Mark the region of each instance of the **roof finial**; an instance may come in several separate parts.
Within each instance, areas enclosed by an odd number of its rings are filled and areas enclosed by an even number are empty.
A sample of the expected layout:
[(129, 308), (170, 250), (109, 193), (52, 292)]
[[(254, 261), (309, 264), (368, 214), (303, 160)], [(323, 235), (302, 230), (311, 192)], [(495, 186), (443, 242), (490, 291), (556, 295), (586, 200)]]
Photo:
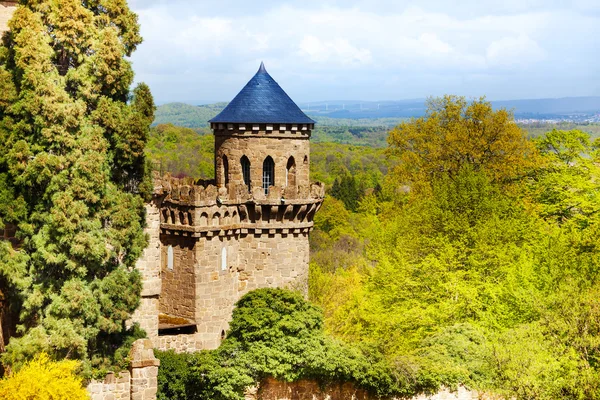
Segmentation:
[(264, 65), (264, 61), (263, 63), (262, 60), (259, 68), (258, 73), (265, 73), (267, 72)]

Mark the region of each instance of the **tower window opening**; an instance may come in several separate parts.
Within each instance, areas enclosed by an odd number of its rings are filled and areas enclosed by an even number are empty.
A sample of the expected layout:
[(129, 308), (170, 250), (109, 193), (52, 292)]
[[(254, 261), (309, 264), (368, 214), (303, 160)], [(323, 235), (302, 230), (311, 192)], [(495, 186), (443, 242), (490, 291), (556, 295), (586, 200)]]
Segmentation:
[(265, 195), (269, 195), (269, 187), (274, 185), (275, 172), (274, 170), (275, 168), (273, 159), (269, 156), (263, 161), (263, 187)]
[(174, 268), (174, 258), (173, 249), (172, 245), (169, 245), (167, 251), (167, 268), (172, 271)]
[(296, 185), (296, 166), (294, 157), (290, 157), (287, 164), (286, 169), (286, 187), (288, 186), (292, 186), (292, 187)]
[(221, 269), (222, 271), (226, 271), (227, 269), (227, 248), (225, 247), (223, 247), (221, 253)]
[(243, 179), (244, 184), (247, 186), (249, 194), (251, 191), (251, 182), (250, 167), (250, 163), (249, 159), (245, 156), (244, 155), (241, 159), (241, 163)]
[(228, 185), (229, 183), (229, 167), (228, 160), (227, 156), (224, 155), (222, 158), (223, 178), (224, 185)]

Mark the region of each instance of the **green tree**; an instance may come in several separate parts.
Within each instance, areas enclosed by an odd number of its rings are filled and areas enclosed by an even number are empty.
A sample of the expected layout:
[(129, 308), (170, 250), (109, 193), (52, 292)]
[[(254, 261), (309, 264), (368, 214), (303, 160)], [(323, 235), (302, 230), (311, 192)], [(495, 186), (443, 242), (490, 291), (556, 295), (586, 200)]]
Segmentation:
[(191, 129), (175, 126), (171, 124), (160, 124), (151, 129), (146, 153), (154, 168), (163, 173), (168, 172), (175, 176), (190, 176), (197, 179), (214, 179), (214, 136), (210, 134), (201, 134)]
[(401, 184), (409, 184), (416, 190), (423, 188), (436, 177), (442, 175), (456, 176), (466, 165), (476, 171), (482, 171), (496, 181), (506, 181), (521, 176), (535, 164), (535, 147), (527, 140), (525, 132), (515, 123), (512, 113), (504, 109), (493, 110), (491, 103), (482, 98), (469, 103), (464, 97), (452, 96), (428, 99), (426, 116), (401, 123), (389, 133), (388, 141), (390, 154), (397, 156), (399, 161), (394, 170), (394, 174)]
[[(137, 19), (124, 0), (82, 1), (76, 0), (22, 1), (9, 24), (11, 30), (0, 49), (0, 177), (6, 185), (0, 195), (10, 198), (8, 208), (0, 208), (0, 220), (18, 225), (19, 248), (13, 251), (4, 242), (0, 247), (0, 257), (7, 262), (0, 266), (0, 276), (13, 283), (11, 297), (20, 310), (17, 337), (11, 338), (2, 362), (15, 366), (43, 350), (55, 358), (74, 358), (86, 360), (86, 365), (102, 366), (128, 334), (124, 323), (138, 305), (141, 286), (139, 274), (132, 267), (147, 243), (143, 233), (144, 201), (151, 189), (144, 151), (155, 107), (148, 87), (142, 83), (131, 93), (133, 70), (127, 58), (141, 41)], [(19, 278), (10, 275), (18, 270)]]
[(530, 187), (533, 200), (540, 210), (541, 215), (545, 218), (550, 218), (559, 222), (575, 221), (581, 226), (588, 226), (593, 219), (597, 218), (600, 211), (600, 167), (595, 159), (597, 147), (591, 143), (590, 134), (577, 130), (564, 131), (555, 129), (534, 140), (542, 156), (543, 163), (532, 176)]

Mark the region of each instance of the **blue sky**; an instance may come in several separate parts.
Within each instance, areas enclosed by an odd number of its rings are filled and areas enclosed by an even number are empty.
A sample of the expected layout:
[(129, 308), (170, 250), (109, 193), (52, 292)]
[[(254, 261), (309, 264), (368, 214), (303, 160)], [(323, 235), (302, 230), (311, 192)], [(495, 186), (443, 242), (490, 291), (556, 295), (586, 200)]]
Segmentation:
[(198, 1), (130, 0), (130, 5), (139, 15), (144, 42), (132, 56), (137, 80), (149, 84), (158, 103), (180, 101), (196, 104), (215, 101), (229, 101), (255, 73), (261, 61), (265, 61), (266, 68), (296, 102), (326, 100), (398, 100), (450, 94), (474, 97), (485, 95), (491, 100), (600, 95), (600, 0), (554, 1), (550, 0), (454, 1), (350, 0), (254, 1), (242, 0)]

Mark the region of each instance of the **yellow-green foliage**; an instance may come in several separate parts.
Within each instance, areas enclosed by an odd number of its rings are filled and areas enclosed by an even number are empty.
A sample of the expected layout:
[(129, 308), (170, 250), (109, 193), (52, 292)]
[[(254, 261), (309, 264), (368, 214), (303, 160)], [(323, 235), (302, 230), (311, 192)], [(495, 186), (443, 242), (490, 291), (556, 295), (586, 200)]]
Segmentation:
[[(600, 196), (599, 141), (593, 142), (586, 132), (553, 130), (525, 145), (518, 164), (529, 169), (528, 174), (520, 176), (496, 162), (480, 164), (480, 158), (453, 169), (438, 168), (433, 174), (420, 169), (402, 171), (422, 177), (420, 191), (405, 183), (396, 170), (386, 176), (382, 189), (362, 198), (355, 213), (345, 209), (341, 201), (327, 197), (315, 219), (315, 230), (311, 235), (311, 261), (309, 298), (324, 309), (326, 331), (341, 339), (380, 349), (399, 374), (418, 387), (434, 391), (439, 385), (454, 386), (458, 384), (520, 400), (600, 400), (600, 241)], [(436, 138), (439, 147), (425, 140), (419, 146), (405, 136), (397, 137), (416, 148), (403, 150), (397, 157), (431, 156), (433, 148), (442, 159), (448, 155), (448, 142), (455, 143), (456, 129), (443, 138)], [(472, 141), (479, 137), (476, 130), (464, 137)], [(515, 143), (498, 143), (498, 148), (511, 148)], [(515, 132), (503, 140), (521, 139)], [(499, 179), (499, 175), (512, 176), (509, 180)], [(396, 130), (397, 135), (414, 132)], [(529, 149), (535, 145), (535, 159)]]
[(29, 362), (19, 371), (0, 381), (0, 398), (6, 400), (21, 400), (25, 399), (48, 400), (82, 400), (90, 398), (82, 384), (82, 379), (76, 376), (73, 371), (79, 366), (79, 361), (67, 360), (56, 362), (51, 361), (47, 355), (43, 353), (33, 360)]

